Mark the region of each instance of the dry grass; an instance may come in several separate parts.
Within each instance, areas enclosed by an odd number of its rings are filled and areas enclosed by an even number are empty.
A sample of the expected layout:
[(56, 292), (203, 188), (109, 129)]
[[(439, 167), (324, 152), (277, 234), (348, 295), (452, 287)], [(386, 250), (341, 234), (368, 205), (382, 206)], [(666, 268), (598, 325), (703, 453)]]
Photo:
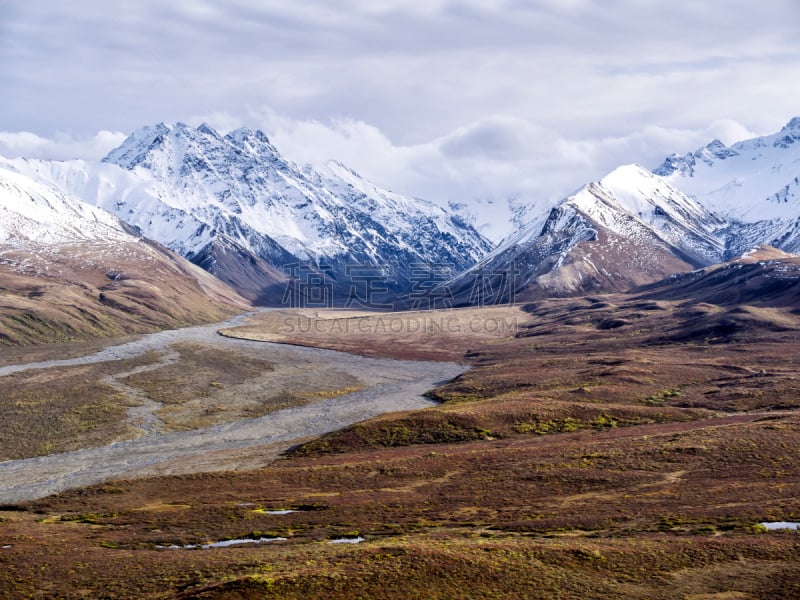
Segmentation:
[(159, 357), (152, 353), (133, 360), (117, 362), (113, 366), (102, 364), (26, 372), (0, 377), (0, 460), (9, 460), (67, 451), (104, 444), (130, 437), (132, 433), (125, 422), (129, 403), (111, 387), (100, 382), (105, 376), (119, 369), (127, 369), (154, 362)]
[[(533, 597), (683, 598), (685, 594), (737, 592), (756, 598), (789, 597), (797, 591), (800, 560), (799, 534), (761, 533), (757, 521), (800, 518), (800, 472), (793, 455), (800, 430), (799, 420), (759, 421), (745, 418), (738, 422), (690, 423), (443, 444), (366, 451), (326, 458), (284, 460), (265, 471), (120, 482), (68, 493), (29, 505), (30, 512), (5, 513), (4, 538), (14, 544), (14, 558), (0, 580), (13, 578), (18, 590), (27, 590), (45, 574), (53, 586), (63, 585), (59, 573), (75, 572), (69, 583), (101, 595), (126, 596), (134, 580), (141, 598), (187, 594), (193, 597), (233, 597), (245, 591), (283, 597), (462, 597), (460, 587), (474, 596)], [(272, 545), (212, 550), (158, 550), (155, 545), (186, 544), (251, 536), (284, 536), (290, 540)], [(123, 559), (126, 571), (98, 579), (96, 567)], [(330, 546), (327, 539), (360, 534), (368, 540), (359, 546)], [(261, 509), (297, 508), (298, 512), (273, 517)]]
[(471, 308), (448, 310), (415, 311), (398, 313), (381, 313), (340, 310), (280, 310), (266, 312), (249, 319), (247, 325), (223, 330), (222, 334), (231, 337), (329, 348), (362, 355), (403, 359), (461, 361), (472, 346), (501, 341), (517, 333), (519, 326), (528, 319), (521, 307), (489, 307), (478, 309)]
[(0, 247), (0, 347), (13, 347), (87, 340), (98, 337), (115, 337), (135, 333), (143, 333), (165, 328), (218, 321), (246, 310), (248, 303), (214, 277), (152, 242), (140, 242), (109, 246), (102, 244), (68, 245), (27, 252)]
[[(13, 546), (0, 554), (0, 588), (19, 593), (76, 597), (291, 598), (788, 598), (800, 596), (800, 532), (766, 533), (757, 523), (766, 520), (800, 521), (798, 315), (752, 312), (733, 327), (701, 332), (696, 312), (725, 315), (727, 309), (641, 301), (615, 296), (594, 299), (546, 301), (528, 308), (517, 337), (437, 338), (390, 337), (366, 339), (319, 334), (318, 344), (341, 349), (367, 344), (369, 353), (412, 358), (418, 342), (421, 356), (461, 353), (475, 368), (435, 392), (443, 404), (435, 409), (382, 417), (308, 444), (264, 470), (114, 482), (29, 503), (22, 512), (0, 512), (0, 543)], [(156, 546), (262, 536), (283, 536), (287, 542), (205, 550), (166, 550)], [(329, 545), (328, 539), (358, 534), (367, 539), (360, 545)], [(296, 508), (294, 514), (270, 515), (264, 509)]]
[[(24, 364), (35, 362), (66, 359), (84, 356), (96, 353), (110, 344), (109, 339), (101, 337), (78, 341), (55, 343), (50, 343), (28, 346), (3, 347), (0, 351), (0, 367), (9, 365)], [(123, 344), (138, 338), (137, 336), (114, 337), (113, 344)]]
[[(313, 364), (300, 365), (279, 357), (276, 364), (259, 356), (198, 344), (178, 344), (166, 351), (176, 354), (174, 360), (165, 362), (166, 354), (149, 353), (132, 360), (54, 369), (26, 371), (0, 378), (0, 461), (25, 458), (107, 444), (122, 439), (129, 439), (142, 434), (128, 420), (128, 409), (141, 404), (143, 395), (158, 403), (154, 412), (162, 431), (190, 430), (262, 416), (278, 410), (304, 405), (354, 392), (363, 388), (363, 384), (357, 377), (332, 369), (322, 369)], [(116, 389), (108, 379), (147, 365), (154, 369), (117, 379), (128, 388)], [(79, 348), (86, 349), (88, 344), (78, 344)], [(49, 351), (39, 357), (49, 356)]]

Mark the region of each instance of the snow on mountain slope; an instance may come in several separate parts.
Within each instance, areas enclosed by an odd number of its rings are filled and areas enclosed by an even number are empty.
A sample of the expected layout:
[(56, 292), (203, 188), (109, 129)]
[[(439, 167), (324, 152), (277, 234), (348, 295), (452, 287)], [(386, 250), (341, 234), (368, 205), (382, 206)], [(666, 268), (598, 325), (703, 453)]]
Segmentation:
[(83, 202), (56, 189), (12, 171), (0, 168), (0, 244), (18, 247), (37, 245), (44, 246), (72, 242), (100, 242), (112, 244), (116, 241), (131, 241), (132, 237), (128, 229), (115, 217), (103, 210)]
[[(592, 291), (624, 290), (671, 274), (730, 260), (764, 243), (789, 252), (800, 252), (800, 117), (796, 117), (775, 134), (740, 142), (728, 147), (717, 140), (685, 156), (671, 155), (653, 174), (635, 165), (620, 167), (599, 181), (591, 183), (554, 207), (548, 214), (535, 216), (472, 269), (447, 283), (459, 303), (476, 303), (476, 298), (489, 289), (491, 301), (505, 301), (514, 296), (512, 287), (524, 297), (577, 294)], [(511, 273), (516, 273), (515, 285), (507, 286)]]
[(709, 211), (663, 180), (638, 165), (621, 166), (598, 182), (588, 185), (566, 202), (592, 221), (615, 233), (632, 239), (666, 244), (677, 255), (691, 263), (704, 264), (721, 260), (726, 247), (717, 235), (728, 225), (725, 221)]
[(795, 117), (776, 134), (742, 141), (727, 147), (718, 140), (713, 141), (705, 147), (684, 156), (672, 155), (653, 171), (709, 209), (733, 222), (728, 240), (728, 257), (735, 256), (760, 243), (766, 243), (791, 252), (800, 251), (800, 117)]
[(775, 219), (796, 218), (800, 212), (800, 117), (795, 117), (776, 134), (738, 142), (729, 148), (716, 139), (703, 148), (684, 156), (672, 155), (654, 171), (673, 185), (699, 201), (703, 206), (728, 218), (743, 222), (752, 222)]
[(518, 230), (540, 215), (545, 214), (558, 202), (559, 198), (552, 198), (531, 194), (513, 195), (504, 198), (470, 198), (466, 201), (450, 201), (446, 204), (451, 212), (460, 216), (463, 220), (471, 225), (495, 245), (499, 245), (509, 237), (516, 234)]
[(145, 171), (157, 181), (168, 185), (170, 205), (191, 214), (266, 258), (262, 248), (253, 241), (260, 235), (273, 240), (292, 255), (303, 260), (329, 259), (340, 262), (367, 262), (403, 271), (410, 261), (453, 262), (456, 268), (463, 268), (477, 260), (491, 247), (475, 230), (432, 203), (410, 199), (383, 190), (367, 182), (342, 165), (332, 163), (327, 174), (299, 167), (283, 159), (262, 132), (240, 129), (223, 136), (203, 124), (197, 130), (179, 123), (173, 127), (160, 124), (136, 132), (119, 148), (111, 152), (105, 160), (138, 173)]
[[(49, 161), (30, 159), (17, 159), (11, 160), (0, 158), (0, 166), (42, 181), (116, 215), (120, 219), (140, 229), (148, 238), (158, 240), (180, 254), (190, 257), (202, 251), (213, 239), (213, 232), (208, 225), (184, 211), (169, 204), (171, 197), (168, 190), (145, 172), (133, 173), (116, 165), (88, 162), (80, 160), (62, 161)], [(170, 240), (168, 244), (163, 240)]]
[(159, 328), (214, 321), (245, 309), (247, 303), (219, 280), (160, 245), (143, 238), (132, 228), (104, 210), (83, 202), (50, 185), (0, 167), (0, 318), (0, 345), (49, 342), (148, 331)]
[(597, 291), (622, 290), (659, 279), (667, 275), (720, 261), (725, 253), (723, 237), (728, 223), (707, 210), (659, 177), (637, 165), (628, 165), (617, 169), (599, 181), (591, 183), (561, 202), (544, 217), (533, 221), (490, 254), (475, 267), (448, 283), (459, 303), (475, 303), (476, 283), (491, 291), (490, 302), (507, 301), (519, 293), (524, 298), (548, 295), (567, 295)]
[[(248, 278), (259, 280), (270, 265), (278, 268), (301, 261), (332, 267), (330, 273), (346, 290), (345, 271), (349, 264), (370, 264), (389, 272), (389, 288), (407, 289), (415, 263), (451, 264), (454, 272), (468, 268), (492, 248), (488, 241), (462, 219), (431, 203), (382, 190), (339, 163), (331, 163), (324, 172), (299, 167), (283, 159), (262, 132), (240, 129), (223, 136), (206, 125), (194, 128), (179, 123), (173, 126), (162, 124), (137, 130), (99, 164), (81, 162), (11, 161), (11, 168), (44, 179), (110, 211), (141, 230), (143, 234), (162, 243), (236, 286)], [(233, 265), (230, 260), (218, 265), (221, 247), (228, 257), (241, 254), (265, 263), (250, 273), (225, 274)], [(274, 288), (275, 276), (264, 287)]]

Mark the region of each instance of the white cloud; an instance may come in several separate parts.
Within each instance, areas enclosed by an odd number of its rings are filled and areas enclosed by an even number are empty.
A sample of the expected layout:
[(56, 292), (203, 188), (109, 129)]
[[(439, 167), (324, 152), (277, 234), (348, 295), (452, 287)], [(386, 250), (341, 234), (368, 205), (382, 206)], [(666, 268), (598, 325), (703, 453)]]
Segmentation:
[(793, 115), (800, 90), (800, 64), (795, 24), (800, 20), (800, 5), (794, 0), (732, 0), (722, 5), (684, 0), (610, 0), (601, 3), (582, 0), (441, 0), (425, 2), (394, 0), (343, 0), (334, 6), (322, 0), (211, 1), (161, 0), (85, 0), (78, 4), (44, 0), (7, 5), (0, 42), (0, 115), (14, 128), (51, 136), (53, 131), (130, 130), (146, 123), (181, 120), (222, 111), (243, 117), (249, 106), (267, 105), (298, 120), (349, 119), (371, 123), (403, 145), (423, 141), (495, 115), (509, 115), (575, 136), (620, 136), (649, 124), (673, 128), (697, 128), (716, 119), (730, 118), (754, 128), (776, 126)]
[(322, 167), (330, 159), (340, 160), (379, 185), (409, 195), (423, 197), (444, 205), (450, 202), (483, 205), (491, 203), (495, 223), (485, 232), (496, 240), (510, 232), (510, 214), (505, 203), (512, 198), (515, 206), (543, 207), (564, 197), (585, 183), (601, 177), (621, 164), (636, 162), (650, 168), (657, 166), (669, 153), (692, 151), (717, 137), (728, 143), (756, 135), (734, 120), (719, 120), (697, 130), (647, 126), (620, 136), (574, 138), (516, 117), (494, 116), (460, 127), (442, 136), (416, 144), (398, 144), (376, 127), (361, 121), (342, 119), (327, 122), (291, 119), (272, 110), (251, 112), (250, 125), (264, 129), (281, 152), (294, 161)]
[(93, 136), (85, 137), (75, 137), (69, 134), (60, 133), (51, 139), (40, 136), (34, 133), (24, 132), (0, 132), (0, 155), (10, 158), (16, 158), (20, 157), (59, 160), (65, 160), (79, 158), (90, 160), (98, 160), (105, 156), (109, 151), (118, 146), (123, 142), (127, 135), (120, 132), (100, 131)]
[(244, 121), (239, 117), (220, 111), (215, 112), (203, 115), (194, 116), (187, 119), (186, 123), (192, 126), (197, 127), (204, 123), (221, 133), (225, 133), (240, 128), (244, 125)]
[(718, 119), (711, 123), (705, 131), (708, 137), (718, 139), (727, 145), (746, 139), (750, 139), (758, 135), (740, 123), (730, 119)]
[(55, 157), (102, 155), (121, 134), (93, 135), (98, 130), (127, 131), (160, 121), (206, 122), (222, 131), (244, 125), (263, 127), (286, 154), (301, 162), (321, 163), (330, 158), (340, 159), (383, 186), (441, 201), (488, 200), (512, 196), (526, 203), (559, 196), (627, 161), (653, 166), (671, 151), (687, 152), (717, 136), (724, 141), (774, 131), (800, 111), (800, 39), (796, 34), (800, 5), (796, 0), (701, 2), (693, 0), (433, 0), (422, 2), (395, 0), (266, 0), (256, 3), (245, 0), (83, 0), (79, 3), (39, 0), (35, 2), (0, 2), (0, 112), (3, 129), (32, 132), (27, 134), (0, 134), (0, 153)]
[(502, 116), (493, 116), (462, 127), (438, 140), (438, 146), (445, 155), (451, 158), (468, 158), (496, 160), (516, 159), (533, 153), (544, 144), (551, 143), (555, 137), (553, 133), (522, 119)]

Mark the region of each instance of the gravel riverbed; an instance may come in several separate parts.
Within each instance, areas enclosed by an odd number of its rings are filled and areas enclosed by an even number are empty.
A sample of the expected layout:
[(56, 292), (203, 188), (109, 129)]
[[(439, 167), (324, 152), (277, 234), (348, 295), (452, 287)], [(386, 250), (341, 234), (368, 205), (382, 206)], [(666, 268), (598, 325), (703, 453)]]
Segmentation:
[(222, 323), (159, 332), (82, 357), (0, 367), (0, 377), (17, 372), (132, 359), (152, 350), (169, 354), (172, 344), (189, 342), (266, 355), (285, 364), (303, 363), (308, 369), (337, 370), (355, 375), (365, 386), (360, 391), (298, 407), (276, 411), (265, 416), (196, 430), (167, 433), (148, 433), (135, 439), (64, 453), (0, 463), (0, 504), (32, 500), (72, 488), (96, 484), (104, 481), (169, 473), (211, 471), (262, 466), (300, 440), (319, 435), (388, 412), (423, 408), (435, 405), (424, 393), (464, 372), (465, 366), (452, 363), (368, 358), (329, 350), (228, 338), (217, 334), (220, 329), (241, 325), (247, 314)]

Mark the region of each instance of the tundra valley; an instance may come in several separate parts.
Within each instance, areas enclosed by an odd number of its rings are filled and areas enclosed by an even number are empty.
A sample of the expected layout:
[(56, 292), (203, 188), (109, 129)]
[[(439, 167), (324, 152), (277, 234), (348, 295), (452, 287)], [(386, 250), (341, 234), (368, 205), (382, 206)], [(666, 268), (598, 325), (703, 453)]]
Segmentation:
[(689, 154), (669, 156), (656, 170), (626, 164), (531, 216), (499, 244), (456, 210), (384, 190), (337, 162), (322, 171), (286, 161), (261, 131), (239, 129), (223, 135), (207, 125), (160, 124), (139, 129), (99, 162), (0, 159), (0, 598), (615, 598), (721, 600), (800, 597), (800, 192), (800, 118), (794, 118), (776, 133), (726, 146), (717, 140)]

